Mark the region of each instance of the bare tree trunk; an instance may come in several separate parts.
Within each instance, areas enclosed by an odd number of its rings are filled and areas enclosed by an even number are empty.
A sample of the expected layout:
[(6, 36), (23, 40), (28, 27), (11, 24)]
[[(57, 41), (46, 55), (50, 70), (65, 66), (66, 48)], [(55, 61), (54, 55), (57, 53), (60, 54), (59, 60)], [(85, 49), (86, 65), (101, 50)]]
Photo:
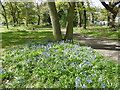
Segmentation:
[(0, 5), (2, 6), (4, 13), (4, 15), (3, 15), (5, 19), (6, 23), (7, 29), (9, 29), (7, 16), (5, 8), (2, 4), (1, 0), (0, 1)]
[(83, 28), (86, 29), (86, 24), (87, 20), (85, 7), (84, 6), (84, 2), (81, 2), (84, 9), (83, 14), (84, 25)]
[(62, 37), (60, 25), (58, 15), (55, 4), (55, 2), (48, 2), (48, 4), (50, 11), (50, 15), (53, 29), (53, 34), (55, 41), (59, 41), (62, 40)]
[(80, 21), (79, 26), (82, 27), (82, 12), (79, 12)]
[(40, 15), (38, 15), (38, 21), (37, 25), (40, 25)]
[(39, 8), (40, 10), (38, 3), (37, 4), (38, 16), (37, 14), (38, 18), (38, 22), (37, 25), (40, 25), (40, 17), (39, 13), (40, 15)]
[(73, 40), (73, 17), (75, 5), (75, 2), (67, 2), (69, 3), (69, 7), (68, 11), (67, 18), (66, 31), (65, 40)]
[[(78, 8), (77, 12), (78, 16), (77, 14), (78, 18), (78, 26), (81, 27), (82, 27), (82, 13)], [(77, 2), (77, 7), (80, 8), (79, 4), (81, 3)]]
[(26, 26), (28, 26), (28, 11), (26, 7)]
[(107, 14), (107, 22), (108, 22), (107, 26), (110, 26), (110, 15), (108, 11)]
[(116, 15), (114, 14), (110, 14), (110, 24), (109, 22), (110, 28), (115, 28), (115, 21)]
[(91, 13), (92, 17), (92, 22), (94, 25), (94, 13)]
[(26, 13), (25, 11), (26, 15), (26, 20), (25, 25), (28, 26), (28, 3), (27, 2), (25, 3), (24, 4), (26, 8)]
[(11, 9), (11, 13), (13, 20), (14, 26), (16, 26), (16, 20), (15, 11), (13, 7), (12, 2), (10, 2)]
[(16, 12), (17, 12), (16, 19), (17, 24), (19, 25), (19, 10), (17, 6), (17, 2), (15, 2)]

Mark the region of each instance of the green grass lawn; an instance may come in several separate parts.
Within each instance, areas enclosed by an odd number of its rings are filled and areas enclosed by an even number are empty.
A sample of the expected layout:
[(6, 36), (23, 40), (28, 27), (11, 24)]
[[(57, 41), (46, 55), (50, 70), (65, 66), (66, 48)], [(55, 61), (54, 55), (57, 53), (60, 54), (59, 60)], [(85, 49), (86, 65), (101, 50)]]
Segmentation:
[(118, 64), (115, 62), (111, 61), (93, 50), (92, 48), (88, 47), (87, 47), (76, 42), (73, 43), (69, 41), (53, 42), (52, 30), (49, 28), (44, 28), (36, 26), (38, 30), (31, 30), (33, 29), (32, 25), (30, 28), (25, 29), (26, 27), (21, 28), (23, 29), (17, 29), (21, 27), (17, 27), (9, 30), (7, 30), (3, 27), (1, 27), (2, 41), (2, 48), (5, 49), (2, 53), (2, 60), (0, 60), (1, 63), (2, 61), (2, 66), (0, 69), (0, 71), (2, 82), (1, 88), (106, 88), (117, 88), (119, 87), (118, 78)]
[(117, 31), (110, 31), (108, 27), (106, 26), (90, 26), (88, 27), (86, 28), (88, 29), (84, 29), (80, 28), (82, 29), (78, 28), (80, 29), (76, 28), (75, 27), (74, 32), (76, 32), (84, 34), (93, 36), (98, 38), (105, 39), (112, 39), (116, 40), (120, 39), (120, 35), (119, 30)]
[(52, 30), (49, 28), (40, 28), (42, 27), (38, 28), (34, 28), (36, 29), (40, 29), (39, 30), (35, 30), (29, 29), (33, 26), (28, 27), (28, 28), (21, 26), (22, 27), (20, 30), (20, 27), (16, 27), (12, 29), (7, 30), (7, 29), (4, 28), (6, 27), (2, 27), (0, 28), (1, 32), (0, 33), (2, 37), (2, 46), (3, 50), (6, 48), (10, 48), (15, 46), (16, 45), (23, 45), (29, 41), (37, 41), (44, 42), (44, 40), (47, 40), (45, 39), (50, 38), (50, 40), (53, 40)]

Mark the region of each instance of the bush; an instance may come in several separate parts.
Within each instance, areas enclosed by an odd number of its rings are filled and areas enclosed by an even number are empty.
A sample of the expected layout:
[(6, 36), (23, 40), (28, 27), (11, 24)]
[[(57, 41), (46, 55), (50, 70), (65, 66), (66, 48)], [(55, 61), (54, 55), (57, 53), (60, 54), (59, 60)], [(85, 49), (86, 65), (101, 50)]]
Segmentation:
[(18, 87), (25, 88), (106, 88), (104, 87), (111, 88), (117, 88), (118, 86), (118, 76), (117, 72), (118, 64), (109, 60), (106, 59), (98, 53), (95, 52), (92, 48), (84, 46), (79, 45), (81, 44), (68, 42), (60, 41), (62, 42), (55, 42), (39, 43), (31, 42), (27, 43), (24, 47), (18, 45), (14, 48), (10, 50), (4, 52), (2, 56), (3, 56), (3, 62), (2, 60), (3, 65), (3, 69), (0, 70), (2, 77), (3, 82), (2, 84), (2, 88), (20, 88)]

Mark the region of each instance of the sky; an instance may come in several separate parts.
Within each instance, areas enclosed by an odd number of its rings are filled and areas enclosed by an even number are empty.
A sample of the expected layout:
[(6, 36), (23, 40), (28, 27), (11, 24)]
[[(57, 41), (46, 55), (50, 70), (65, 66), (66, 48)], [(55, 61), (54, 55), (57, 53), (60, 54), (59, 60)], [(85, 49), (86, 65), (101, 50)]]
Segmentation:
[(104, 7), (99, 0), (88, 0), (91, 2), (91, 6), (96, 6), (97, 7), (104, 8)]
[[(91, 6), (96, 6), (96, 7), (105, 8), (103, 6), (99, 0), (81, 0), (81, 1), (90, 1), (91, 2)], [(24, 3), (25, 1), (44, 1), (44, 0), (9, 0), (9, 1), (23, 1)], [(7, 0), (1, 0), (1, 1), (7, 1)], [(58, 1), (62, 1), (62, 0), (58, 0)], [(46, 2), (47, 0), (45, 0)], [(48, 0), (49, 2), (50, 0)], [(64, 0), (63, 0), (64, 1)]]

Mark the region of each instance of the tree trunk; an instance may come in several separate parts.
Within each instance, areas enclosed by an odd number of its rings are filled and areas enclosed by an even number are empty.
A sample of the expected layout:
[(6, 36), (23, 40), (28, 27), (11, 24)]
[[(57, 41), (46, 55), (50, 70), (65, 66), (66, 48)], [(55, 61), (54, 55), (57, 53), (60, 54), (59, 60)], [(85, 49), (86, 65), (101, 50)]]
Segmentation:
[(26, 7), (26, 26), (28, 26), (28, 12)]
[(10, 2), (11, 10), (11, 16), (12, 14), (13, 22), (14, 26), (16, 26), (16, 20), (15, 11), (13, 7), (12, 2)]
[(110, 15), (108, 11), (107, 16), (107, 20), (108, 24), (107, 24), (109, 27), (110, 23)]
[(78, 9), (80, 8), (79, 3), (80, 2), (77, 2), (77, 6), (78, 8), (77, 12), (78, 16), (77, 14), (78, 18), (78, 26), (81, 27), (82, 27), (82, 12)]
[(58, 15), (55, 4), (55, 2), (48, 2), (48, 6), (50, 10), (50, 15), (53, 29), (53, 34), (55, 41), (59, 41), (62, 40), (62, 37), (60, 25)]
[(82, 27), (82, 12), (80, 10), (79, 15), (80, 21), (79, 26)]
[(40, 10), (38, 3), (37, 4), (38, 16), (37, 14), (38, 18), (38, 22), (37, 25), (40, 25), (40, 14), (39, 16), (40, 13), (39, 8)]
[(28, 2), (24, 3), (26, 8), (26, 13), (25, 11), (26, 15), (26, 17), (25, 20), (26, 18), (25, 25), (28, 26), (28, 3), (26, 3)]
[(94, 25), (94, 13), (91, 13), (92, 17), (92, 22)]
[(87, 18), (86, 15), (86, 10), (84, 10), (84, 29), (86, 29)]
[(85, 7), (84, 6), (84, 2), (81, 2), (84, 9), (83, 14), (84, 25), (83, 28), (86, 29), (86, 24), (87, 20)]
[(73, 17), (75, 5), (75, 2), (67, 2), (69, 3), (69, 7), (67, 17), (66, 30), (65, 40), (73, 40)]
[(38, 21), (37, 25), (40, 25), (40, 15), (38, 15)]
[(19, 26), (19, 10), (16, 2), (15, 1), (16, 13), (17, 11), (16, 20), (16, 21)]
[(110, 14), (110, 23), (109, 24), (111, 29), (114, 28), (115, 28), (115, 21), (116, 15), (114, 14)]
[(0, 1), (0, 3), (3, 9), (4, 13), (4, 15), (2, 16), (4, 16), (7, 28), (8, 29), (9, 29), (7, 16), (5, 8), (2, 4), (1, 0)]

